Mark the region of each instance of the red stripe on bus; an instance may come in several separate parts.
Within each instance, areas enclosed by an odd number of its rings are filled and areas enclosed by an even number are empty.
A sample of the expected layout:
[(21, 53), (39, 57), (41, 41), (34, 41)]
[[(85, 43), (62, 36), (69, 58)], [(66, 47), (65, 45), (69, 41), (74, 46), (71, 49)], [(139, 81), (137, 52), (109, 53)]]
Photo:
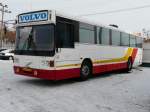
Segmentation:
[[(80, 68), (67, 69), (59, 70), (47, 70), (33, 69), (30, 71), (25, 71), (24, 72), (23, 67), (19, 67), (15, 66), (14, 67), (15, 74), (27, 76), (38, 78), (52, 80), (61, 80), (65, 79), (74, 78), (80, 77)], [(105, 72), (117, 70), (126, 68), (127, 66), (127, 64), (125, 63), (118, 63), (116, 64), (110, 64), (104, 65), (94, 66), (93, 69), (93, 75), (98, 75), (98, 73), (101, 74), (99, 73), (103, 73)], [(38, 74), (33, 73), (35, 72)], [(19, 71), (17, 70), (18, 68), (19, 70)]]
[(138, 49), (136, 48), (134, 48), (131, 56), (132, 56), (132, 65), (134, 63), (137, 53)]
[(73, 68), (75, 69), (70, 69), (60, 70), (56, 70), (56, 80), (59, 80), (72, 78), (76, 78), (80, 77), (80, 68)]
[(118, 70), (127, 68), (127, 63), (117, 63), (113, 64), (109, 64), (105, 65), (94, 66), (93, 69), (93, 74), (97, 74), (96, 75), (99, 73), (102, 73), (110, 71)]

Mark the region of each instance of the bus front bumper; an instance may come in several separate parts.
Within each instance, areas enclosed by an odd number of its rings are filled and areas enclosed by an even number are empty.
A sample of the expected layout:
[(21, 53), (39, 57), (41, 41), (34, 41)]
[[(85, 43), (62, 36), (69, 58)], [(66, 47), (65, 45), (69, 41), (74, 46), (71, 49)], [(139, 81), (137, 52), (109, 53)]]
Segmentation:
[(20, 67), (14, 66), (14, 70), (15, 74), (20, 75), (22, 75), (32, 77), (38, 78), (51, 80), (55, 80), (55, 71), (53, 70), (42, 70), (30, 68)]
[(59, 70), (44, 70), (29, 68), (14, 66), (14, 70), (15, 74), (20, 75), (32, 77), (43, 79), (52, 80), (61, 80), (71, 78), (75, 78), (80, 77), (80, 68), (69, 69)]

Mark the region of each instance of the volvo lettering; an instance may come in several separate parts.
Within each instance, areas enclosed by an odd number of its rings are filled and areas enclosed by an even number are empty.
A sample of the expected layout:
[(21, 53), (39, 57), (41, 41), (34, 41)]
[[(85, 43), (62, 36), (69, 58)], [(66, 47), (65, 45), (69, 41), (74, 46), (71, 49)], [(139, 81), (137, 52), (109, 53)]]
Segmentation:
[(39, 12), (26, 14), (19, 15), (19, 23), (23, 23), (32, 22), (40, 21), (44, 21), (48, 20), (48, 11), (41, 11), (43, 12)]

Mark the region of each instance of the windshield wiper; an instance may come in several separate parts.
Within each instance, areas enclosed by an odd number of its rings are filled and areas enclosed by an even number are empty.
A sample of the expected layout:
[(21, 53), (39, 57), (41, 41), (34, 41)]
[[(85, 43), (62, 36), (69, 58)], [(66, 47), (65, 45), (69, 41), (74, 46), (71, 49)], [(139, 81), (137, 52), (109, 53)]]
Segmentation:
[(34, 50), (36, 49), (36, 47), (33, 37), (33, 30), (31, 30), (31, 31), (28, 38), (27, 39), (27, 43), (28, 47), (27, 45), (27, 50), (31, 49), (30, 48)]

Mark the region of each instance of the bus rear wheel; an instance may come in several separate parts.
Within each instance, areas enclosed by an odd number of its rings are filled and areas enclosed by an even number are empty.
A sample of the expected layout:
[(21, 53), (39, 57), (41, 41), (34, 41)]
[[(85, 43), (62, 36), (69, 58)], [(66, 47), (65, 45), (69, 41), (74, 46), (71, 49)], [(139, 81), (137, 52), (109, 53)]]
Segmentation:
[(92, 74), (92, 66), (90, 62), (88, 61), (83, 61), (83, 62), (80, 69), (80, 79), (83, 80), (83, 81), (88, 79)]
[(127, 72), (130, 72), (132, 69), (132, 61), (130, 57), (127, 62)]

